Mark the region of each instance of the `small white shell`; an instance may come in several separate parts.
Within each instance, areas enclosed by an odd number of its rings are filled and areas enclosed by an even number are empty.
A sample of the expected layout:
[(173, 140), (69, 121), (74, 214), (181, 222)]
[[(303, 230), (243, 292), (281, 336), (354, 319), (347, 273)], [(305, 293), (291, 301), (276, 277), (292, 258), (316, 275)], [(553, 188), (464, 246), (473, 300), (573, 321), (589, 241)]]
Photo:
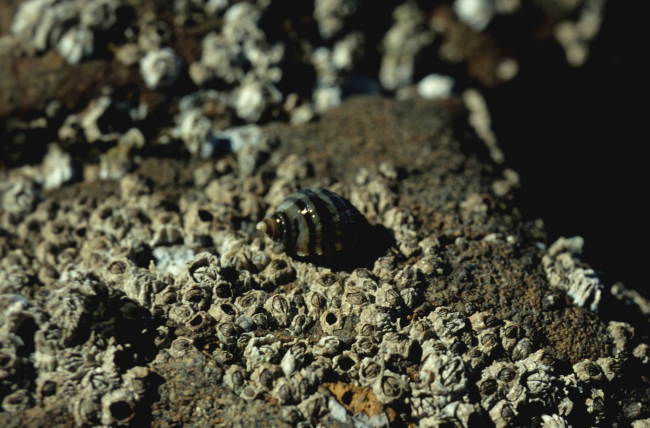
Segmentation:
[(280, 360), (280, 356), (281, 342), (277, 337), (271, 334), (269, 334), (263, 337), (253, 337), (248, 343), (244, 352), (244, 356), (246, 360), (246, 364), (247, 370), (251, 372), (265, 363), (277, 364)]
[[(101, 400), (101, 423), (105, 425), (110, 425), (116, 423), (121, 425), (125, 424), (135, 416), (135, 406), (137, 402), (137, 398), (133, 392), (127, 389), (117, 389), (104, 395)], [(114, 409), (120, 409), (119, 413), (114, 411)]]
[(246, 384), (246, 379), (247, 375), (245, 369), (239, 366), (233, 364), (227, 369), (223, 379), (224, 383), (233, 391), (238, 394), (245, 388)]
[(373, 392), (379, 401), (384, 404), (390, 404), (402, 398), (408, 390), (408, 384), (404, 377), (385, 369), (375, 382), (373, 386)]
[(321, 356), (330, 356), (335, 354), (339, 345), (339, 339), (335, 336), (327, 336), (320, 339), (318, 343), (313, 347), (312, 351), (314, 355)]
[(393, 361), (404, 360), (408, 358), (413, 345), (413, 340), (404, 334), (400, 333), (391, 332), (384, 335), (380, 348), (380, 354), (384, 360), (384, 361), (389, 362)]
[(466, 317), (461, 313), (453, 311), (453, 309), (449, 307), (439, 307), (429, 315), (428, 319), (437, 335), (441, 338), (449, 337), (454, 335), (466, 326)]
[(173, 341), (168, 351), (171, 357), (176, 358), (180, 358), (186, 354), (190, 350), (193, 345), (193, 340), (189, 338), (183, 337), (179, 337)]
[(255, 369), (251, 375), (251, 380), (256, 383), (256, 388), (262, 391), (270, 391), (274, 388), (276, 379), (280, 378), (284, 375), (281, 367), (277, 365), (267, 363), (263, 363)]
[(171, 86), (178, 79), (182, 63), (182, 59), (176, 55), (174, 51), (169, 46), (158, 50), (150, 50), (140, 61), (141, 74), (147, 86), (152, 89)]
[(289, 299), (283, 292), (272, 296), (265, 301), (264, 307), (276, 321), (280, 327), (288, 327), (290, 324), (293, 317), (293, 313)]
[(375, 384), (375, 383), (380, 377), (384, 370), (384, 364), (382, 358), (373, 358), (365, 357), (361, 362), (359, 366), (359, 381), (361, 385), (366, 386), (370, 386)]

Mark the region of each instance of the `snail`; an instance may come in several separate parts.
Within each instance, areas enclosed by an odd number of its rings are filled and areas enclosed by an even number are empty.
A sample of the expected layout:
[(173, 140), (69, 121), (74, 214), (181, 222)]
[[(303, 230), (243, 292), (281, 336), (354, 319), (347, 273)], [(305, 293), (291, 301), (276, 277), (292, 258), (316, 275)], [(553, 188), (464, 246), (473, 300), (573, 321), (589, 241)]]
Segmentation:
[(346, 199), (328, 190), (319, 188), (307, 188), (290, 194), (271, 215), (257, 224), (256, 228), (264, 233), (276, 243), (276, 248), (301, 257), (316, 257), (324, 259), (336, 259), (349, 253), (365, 238), (368, 233), (370, 226), (366, 218)]

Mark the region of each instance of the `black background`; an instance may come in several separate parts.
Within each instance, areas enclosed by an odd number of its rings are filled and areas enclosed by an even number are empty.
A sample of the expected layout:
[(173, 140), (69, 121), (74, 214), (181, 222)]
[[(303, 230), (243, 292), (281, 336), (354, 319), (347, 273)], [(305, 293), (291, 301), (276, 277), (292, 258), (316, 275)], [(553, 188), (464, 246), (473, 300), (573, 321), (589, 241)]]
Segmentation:
[(506, 165), (520, 173), (522, 187), (516, 203), (527, 218), (543, 218), (551, 244), (560, 236), (570, 237), (580, 235), (585, 239), (583, 258), (596, 271), (607, 288), (617, 280), (650, 298), (650, 285), (645, 272), (649, 236), (647, 224), (647, 173), (648, 167), (647, 94), (644, 74), (648, 67), (642, 64), (641, 53), (648, 50), (641, 45), (647, 35), (641, 34), (642, 23), (636, 24), (635, 15), (639, 15), (630, 2), (609, 1), (601, 31), (591, 46), (589, 59), (583, 67), (572, 68), (559, 58), (565, 54), (557, 45), (541, 46), (527, 57), (514, 81), (487, 93), (486, 97), (493, 120), (493, 128), (506, 157)]

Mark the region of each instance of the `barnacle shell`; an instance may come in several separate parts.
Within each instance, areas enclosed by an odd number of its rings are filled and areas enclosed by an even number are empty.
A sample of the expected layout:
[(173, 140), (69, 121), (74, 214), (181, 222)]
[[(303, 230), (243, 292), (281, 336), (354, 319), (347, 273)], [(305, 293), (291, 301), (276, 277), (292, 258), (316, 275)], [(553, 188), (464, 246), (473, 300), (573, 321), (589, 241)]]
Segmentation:
[(142, 76), (146, 84), (150, 89), (171, 86), (177, 79), (180, 73), (182, 62), (181, 58), (177, 56), (171, 48), (167, 47), (161, 49), (148, 51), (146, 55), (140, 60), (140, 64)]
[(334, 336), (326, 336), (319, 340), (319, 341), (313, 348), (313, 353), (320, 356), (327, 355), (334, 355), (340, 343), (339, 339)]
[(342, 307), (341, 307), (343, 315), (360, 315), (365, 306), (366, 308), (370, 302), (370, 298), (361, 288), (353, 287), (347, 287), (343, 297), (342, 302)]
[(288, 327), (290, 324), (293, 316), (289, 300), (284, 293), (279, 293), (266, 300), (264, 307), (276, 320), (279, 326), (284, 327)]
[(30, 399), (29, 395), (27, 391), (23, 389), (14, 392), (10, 394), (6, 395), (2, 401), (2, 408), (5, 412), (10, 413), (14, 413), (19, 411), (24, 410), (30, 407)]
[(294, 396), (291, 383), (289, 380), (284, 377), (276, 380), (274, 389), (270, 394), (279, 401), (283, 406), (294, 401)]
[(281, 362), (280, 361), (280, 366), (285, 375), (289, 376), (296, 372), (300, 368), (304, 362), (305, 358), (305, 353), (307, 350), (308, 345), (304, 342), (298, 342), (291, 347), (284, 355)]
[(371, 337), (363, 336), (358, 336), (356, 342), (352, 346), (352, 350), (356, 352), (358, 355), (365, 356), (372, 356), (376, 355), (378, 349)]
[(306, 188), (289, 195), (268, 218), (257, 224), (257, 229), (261, 231), (276, 242), (276, 248), (301, 257), (316, 256), (328, 259), (348, 254), (358, 242), (364, 238), (368, 231), (369, 225), (365, 217), (346, 199), (326, 189), (314, 188)]
[(217, 329), (217, 335), (220, 341), (227, 344), (234, 344), (237, 340), (239, 333), (239, 325), (232, 322), (225, 321), (218, 324)]
[(339, 355), (335, 356), (333, 359), (333, 367), (334, 371), (341, 375), (346, 375), (352, 378), (356, 378), (358, 375), (358, 371), (360, 363), (359, 356), (355, 352), (351, 351), (344, 351)]
[(400, 291), (400, 295), (405, 305), (410, 309), (414, 309), (418, 301), (420, 294), (419, 289), (409, 287), (404, 289)]
[(298, 422), (302, 420), (303, 416), (299, 409), (295, 406), (291, 405), (287, 405), (282, 407), (280, 411), (282, 419), (288, 423), (294, 425), (298, 424)]
[(269, 391), (273, 389), (275, 384), (275, 381), (283, 376), (283, 372), (280, 366), (275, 365), (267, 363), (262, 363), (251, 375), (251, 380), (255, 383), (257, 388), (263, 391)]
[(489, 416), (493, 421), (497, 428), (502, 428), (511, 424), (515, 417), (519, 413), (505, 400), (500, 400), (489, 412)]
[(317, 420), (325, 415), (328, 411), (328, 406), (329, 398), (324, 389), (322, 389), (307, 399), (298, 404), (298, 408), (307, 419)]
[(519, 360), (527, 358), (531, 354), (533, 350), (533, 345), (530, 339), (524, 338), (519, 341), (512, 351), (512, 356), (514, 360)]
[(276, 259), (271, 262), (265, 269), (264, 273), (269, 281), (275, 286), (279, 286), (287, 284), (291, 282), (295, 279), (296, 274), (294, 268), (285, 261), (280, 259)]
[(334, 312), (328, 310), (328, 311), (323, 312), (320, 318), (320, 323), (321, 327), (325, 333), (331, 334), (338, 330), (343, 329), (343, 318), (340, 313)]
[(227, 302), (219, 304), (214, 304), (210, 307), (209, 312), (212, 317), (218, 322), (227, 321), (234, 321), (238, 319), (240, 315), (240, 313), (236, 306)]
[(380, 348), (380, 354), (386, 362), (389, 362), (402, 359), (407, 359), (411, 350), (414, 341), (401, 333), (388, 333), (384, 335)]
[(611, 381), (620, 375), (620, 371), (621, 365), (619, 360), (609, 357), (601, 358), (596, 361), (598, 365), (599, 365), (605, 376), (609, 381)]
[(234, 392), (239, 393), (245, 388), (246, 384), (246, 371), (243, 367), (233, 364), (226, 371), (224, 377), (224, 381)]
[(570, 428), (571, 426), (560, 416), (556, 414), (551, 415), (541, 414), (542, 422), (542, 428)]
[(268, 296), (266, 292), (259, 290), (252, 290), (238, 297), (235, 301), (235, 304), (239, 309), (242, 313), (252, 317), (259, 312), (263, 308)]
[(308, 306), (309, 310), (309, 315), (313, 317), (317, 317), (321, 315), (325, 309), (328, 303), (328, 298), (323, 293), (316, 291), (312, 291), (307, 297), (306, 302)]
[(426, 385), (430, 391), (437, 395), (444, 395), (450, 397), (460, 397), (466, 392), (467, 386), (467, 382), (465, 365), (461, 357), (452, 357), (445, 355), (439, 355), (431, 354), (425, 361), (421, 368), (419, 376), (422, 383), (421, 385)]
[(248, 343), (244, 352), (244, 356), (246, 359), (247, 370), (252, 371), (266, 363), (270, 363), (274, 364), (279, 362), (281, 343), (276, 336), (270, 334), (263, 337), (253, 337)]
[(426, 341), (433, 337), (433, 333), (428, 323), (424, 320), (420, 320), (413, 323), (408, 326), (408, 332), (411, 338), (421, 344)]
[(516, 345), (517, 341), (521, 334), (521, 328), (516, 324), (509, 321), (504, 321), (504, 327), (500, 331), (500, 335), (502, 339), (502, 346), (506, 351), (511, 352)]
[(373, 391), (378, 400), (384, 404), (390, 404), (402, 398), (407, 391), (408, 385), (405, 380), (405, 376), (401, 376), (388, 370), (384, 370), (382, 374), (375, 382), (373, 387)]
[(389, 284), (385, 284), (375, 291), (376, 305), (383, 306), (389, 308), (399, 313), (401, 309), (402, 300), (400, 296), (396, 290)]
[(169, 318), (177, 323), (182, 324), (189, 322), (193, 317), (195, 312), (188, 306), (183, 305), (179, 304), (174, 304), (169, 310)]
[(213, 323), (213, 318), (206, 312), (201, 311), (197, 313), (186, 323), (186, 327), (191, 331), (196, 332), (207, 330)]
[(449, 337), (455, 334), (465, 327), (466, 321), (466, 317), (461, 313), (452, 311), (450, 307), (438, 307), (435, 311), (430, 314), (428, 318), (436, 334), (441, 338)]
[(299, 314), (294, 317), (291, 323), (290, 329), (297, 334), (303, 333), (308, 330), (312, 323), (313, 319), (310, 317), (303, 314)]
[(134, 410), (136, 402), (137, 401), (134, 393), (126, 389), (118, 389), (106, 394), (102, 397), (101, 404), (102, 408), (101, 415), (101, 422), (105, 425), (109, 425), (113, 423), (124, 424), (134, 417), (135, 413)]
[(573, 368), (576, 374), (578, 379), (584, 382), (601, 381), (603, 378), (603, 374), (600, 367), (596, 364), (589, 360), (585, 360), (574, 365)]
[(186, 354), (190, 350), (193, 345), (193, 340), (185, 337), (180, 337), (173, 341), (169, 349), (169, 354), (174, 358), (179, 358)]
[(591, 393), (592, 391), (592, 396), (586, 400), (587, 410), (589, 413), (593, 413), (597, 415), (604, 413), (605, 409), (605, 399), (603, 391), (600, 389), (592, 388)]
[(361, 362), (359, 366), (359, 382), (364, 386), (370, 386), (374, 384), (384, 371), (384, 364), (382, 359), (378, 358), (378, 359), (366, 357)]

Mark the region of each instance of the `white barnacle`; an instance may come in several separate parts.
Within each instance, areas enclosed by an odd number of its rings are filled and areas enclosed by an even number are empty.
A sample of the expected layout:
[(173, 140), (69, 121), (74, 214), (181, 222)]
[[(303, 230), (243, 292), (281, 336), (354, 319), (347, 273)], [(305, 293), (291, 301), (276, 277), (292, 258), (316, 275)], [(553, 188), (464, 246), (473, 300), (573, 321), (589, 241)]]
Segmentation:
[(171, 86), (178, 79), (182, 63), (181, 58), (177, 56), (171, 48), (167, 47), (161, 49), (149, 51), (140, 61), (141, 74), (147, 86), (152, 89)]

